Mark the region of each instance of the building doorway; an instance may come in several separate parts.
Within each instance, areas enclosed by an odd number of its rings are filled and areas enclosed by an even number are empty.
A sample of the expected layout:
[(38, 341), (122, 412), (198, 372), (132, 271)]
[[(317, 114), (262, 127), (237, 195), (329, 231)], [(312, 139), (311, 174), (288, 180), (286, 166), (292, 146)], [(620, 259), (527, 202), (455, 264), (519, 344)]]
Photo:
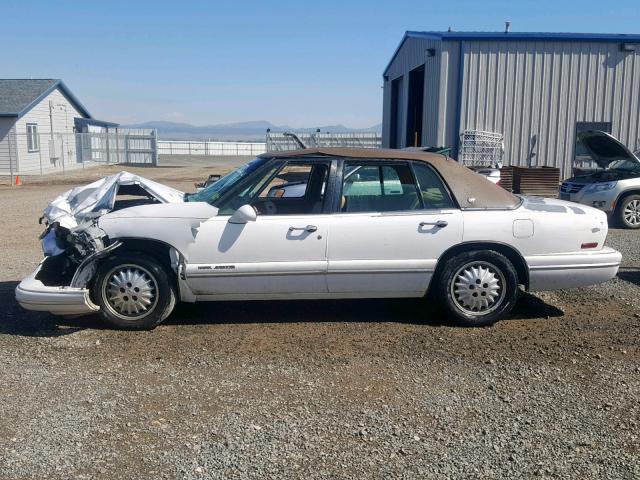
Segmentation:
[(398, 77), (391, 82), (391, 106), (390, 129), (390, 142), (389, 144), (390, 148), (401, 148), (400, 142), (401, 136), (401, 128), (400, 119), (402, 119), (402, 83), (403, 77)]
[(425, 71), (424, 64), (409, 73), (409, 89), (407, 113), (406, 146), (412, 146), (417, 147), (422, 145), (423, 115), (424, 93)]

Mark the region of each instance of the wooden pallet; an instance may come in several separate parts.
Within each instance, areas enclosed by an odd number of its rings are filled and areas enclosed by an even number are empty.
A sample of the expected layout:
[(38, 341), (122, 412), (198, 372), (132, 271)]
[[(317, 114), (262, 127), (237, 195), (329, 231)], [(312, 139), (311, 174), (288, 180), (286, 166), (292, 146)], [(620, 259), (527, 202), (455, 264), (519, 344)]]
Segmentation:
[(560, 169), (551, 167), (537, 167), (533, 168), (517, 167), (511, 167), (513, 172), (512, 177), (512, 184), (513, 192), (525, 195), (531, 195), (549, 197), (556, 197), (559, 195), (560, 175)]

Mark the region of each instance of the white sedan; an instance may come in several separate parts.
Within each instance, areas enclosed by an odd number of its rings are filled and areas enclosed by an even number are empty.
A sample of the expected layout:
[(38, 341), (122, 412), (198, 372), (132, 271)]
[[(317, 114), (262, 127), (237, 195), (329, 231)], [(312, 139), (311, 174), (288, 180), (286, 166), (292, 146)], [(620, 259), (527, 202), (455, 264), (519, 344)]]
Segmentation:
[[(23, 307), (67, 316), (97, 312), (110, 324), (122, 328), (151, 329), (168, 317), (177, 301), (419, 297), (440, 302), (448, 315), (462, 326), (486, 326), (507, 315), (516, 302), (520, 288), (530, 291), (577, 287), (607, 281), (616, 275), (621, 259), (620, 253), (604, 245), (608, 230), (606, 214), (593, 208), (553, 199), (516, 197), (451, 159), (435, 154), (394, 150), (326, 149), (266, 153), (197, 193), (188, 195), (126, 173), (66, 193), (44, 211), (48, 226), (43, 237), (46, 256), (39, 268), (17, 286), (16, 297)], [(134, 206), (118, 201), (116, 194), (141, 195), (145, 204)]]

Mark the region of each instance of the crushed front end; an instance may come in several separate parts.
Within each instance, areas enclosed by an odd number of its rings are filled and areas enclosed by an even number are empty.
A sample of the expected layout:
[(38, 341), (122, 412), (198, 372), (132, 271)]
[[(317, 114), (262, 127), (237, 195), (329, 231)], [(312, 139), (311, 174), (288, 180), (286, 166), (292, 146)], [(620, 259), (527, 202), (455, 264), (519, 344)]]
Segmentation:
[(184, 193), (140, 176), (123, 171), (96, 181), (88, 185), (73, 188), (61, 194), (46, 207), (40, 220), (46, 227), (40, 238), (43, 246), (44, 258), (35, 271), (21, 282), (16, 289), (16, 298), (20, 305), (29, 310), (47, 311), (61, 315), (75, 315), (95, 312), (100, 308), (91, 301), (88, 286), (96, 271), (99, 260), (121, 245), (117, 242), (110, 241), (107, 235), (98, 225), (98, 219), (104, 214), (131, 206), (158, 203), (183, 203)]
[(24, 279), (16, 289), (16, 299), (22, 307), (29, 310), (46, 311), (59, 315), (79, 315), (95, 312), (100, 308), (93, 303), (90, 297), (88, 284), (97, 269), (97, 261), (119, 246), (120, 242), (110, 242), (109, 238), (97, 225), (94, 220), (72, 228), (63, 227), (57, 222), (47, 225), (41, 237), (45, 257), (35, 271)]

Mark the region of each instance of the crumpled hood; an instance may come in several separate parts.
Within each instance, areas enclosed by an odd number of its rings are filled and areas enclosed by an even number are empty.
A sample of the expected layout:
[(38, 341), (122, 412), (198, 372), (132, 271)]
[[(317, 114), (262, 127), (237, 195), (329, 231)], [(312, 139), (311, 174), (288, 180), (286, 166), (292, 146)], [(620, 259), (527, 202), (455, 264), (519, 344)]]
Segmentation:
[(44, 210), (43, 216), (49, 224), (56, 222), (67, 228), (72, 228), (89, 219), (98, 217), (111, 211), (114, 207), (116, 196), (120, 187), (125, 186), (137, 186), (161, 203), (184, 203), (184, 192), (175, 189), (140, 176), (124, 171), (119, 173), (109, 176), (85, 186), (74, 188), (62, 194), (51, 202)]

